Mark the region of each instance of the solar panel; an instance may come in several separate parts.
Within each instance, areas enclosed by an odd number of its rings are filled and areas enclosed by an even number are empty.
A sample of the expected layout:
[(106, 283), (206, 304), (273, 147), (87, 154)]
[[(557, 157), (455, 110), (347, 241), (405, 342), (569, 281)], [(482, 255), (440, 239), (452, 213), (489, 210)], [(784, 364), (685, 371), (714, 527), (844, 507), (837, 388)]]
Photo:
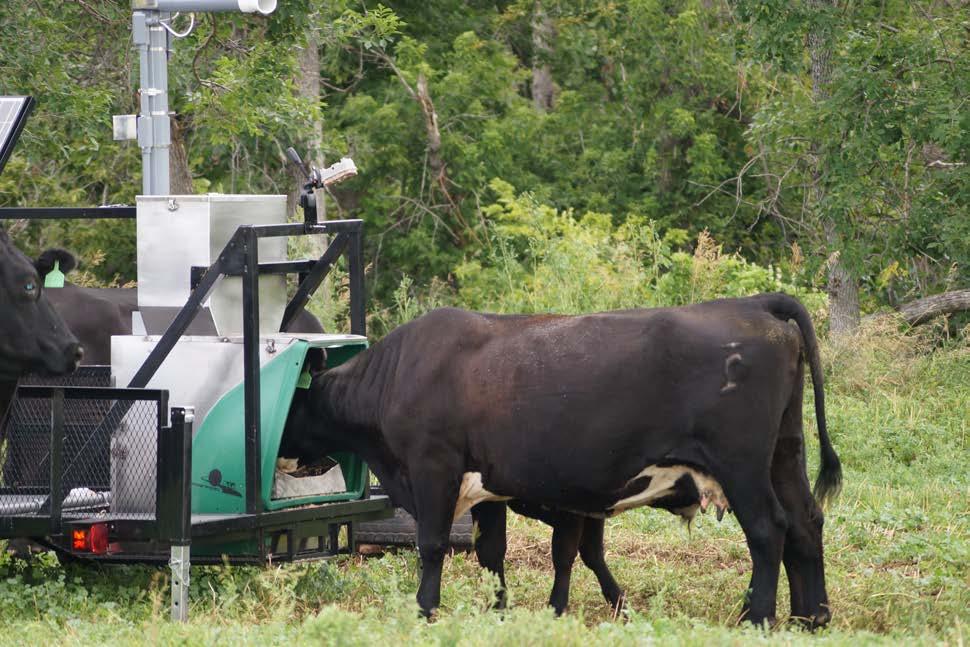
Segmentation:
[(34, 104), (33, 98), (28, 96), (0, 96), (0, 171), (1, 173), (14, 147), (26, 121), (28, 115)]

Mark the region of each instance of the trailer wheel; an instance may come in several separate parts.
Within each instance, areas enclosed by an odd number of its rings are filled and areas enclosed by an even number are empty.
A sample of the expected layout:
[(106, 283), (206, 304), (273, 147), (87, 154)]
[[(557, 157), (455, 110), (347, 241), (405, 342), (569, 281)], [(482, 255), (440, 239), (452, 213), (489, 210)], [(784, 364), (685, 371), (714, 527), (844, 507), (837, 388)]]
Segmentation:
[[(411, 515), (401, 508), (396, 508), (393, 517), (386, 519), (355, 524), (354, 532), (356, 544), (371, 544), (383, 546), (398, 546), (415, 547), (417, 542), (415, 521)], [(450, 543), (452, 548), (463, 551), (469, 551), (473, 549), (473, 536), (472, 519), (470, 513), (466, 513), (453, 523), (450, 536)]]

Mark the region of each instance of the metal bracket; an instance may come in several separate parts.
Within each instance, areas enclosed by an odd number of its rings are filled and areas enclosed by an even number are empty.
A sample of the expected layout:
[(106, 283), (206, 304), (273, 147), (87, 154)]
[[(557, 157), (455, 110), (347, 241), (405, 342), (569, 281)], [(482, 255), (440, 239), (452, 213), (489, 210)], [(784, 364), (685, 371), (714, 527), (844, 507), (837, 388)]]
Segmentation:
[(173, 622), (188, 622), (188, 596), (190, 580), (190, 546), (186, 545), (181, 546), (173, 545), (171, 549), (169, 565), (171, 569), (171, 580), (172, 584), (171, 595), (171, 618)]

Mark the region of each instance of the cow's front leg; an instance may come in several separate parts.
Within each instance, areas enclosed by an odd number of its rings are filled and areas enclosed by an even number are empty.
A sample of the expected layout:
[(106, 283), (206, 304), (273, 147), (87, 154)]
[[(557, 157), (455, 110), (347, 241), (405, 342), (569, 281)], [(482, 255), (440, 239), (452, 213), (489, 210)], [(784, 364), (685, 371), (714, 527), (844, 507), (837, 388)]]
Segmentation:
[(561, 615), (567, 608), (572, 568), (579, 549), (580, 541), (583, 529), (584, 517), (568, 513), (561, 513), (553, 526), (552, 545), (552, 555), (555, 572), (553, 589), (549, 601), (557, 616)]
[(445, 477), (436, 477), (430, 473), (426, 472), (421, 474), (421, 480), (413, 484), (417, 527), (417, 539), (419, 555), (421, 560), (421, 579), (416, 598), (421, 612), (426, 617), (431, 618), (440, 603), (440, 591), (442, 567), (445, 554), (449, 546), (449, 536), (459, 489), (458, 479)]

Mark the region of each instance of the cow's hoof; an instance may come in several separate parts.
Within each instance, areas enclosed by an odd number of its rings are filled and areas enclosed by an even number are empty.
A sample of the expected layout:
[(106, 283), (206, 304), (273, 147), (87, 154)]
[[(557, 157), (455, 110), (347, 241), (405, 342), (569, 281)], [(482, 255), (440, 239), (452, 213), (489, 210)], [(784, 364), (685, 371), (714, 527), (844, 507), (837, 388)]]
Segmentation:
[(825, 627), (831, 620), (831, 614), (828, 608), (823, 607), (816, 613), (809, 617), (801, 616), (791, 616), (790, 623), (806, 630), (813, 631), (817, 629)]
[(738, 621), (738, 625), (749, 623), (756, 627), (767, 629), (773, 628), (777, 622), (775, 616), (756, 616), (749, 612), (741, 616)]
[(614, 600), (610, 600), (610, 604), (613, 610), (613, 618), (615, 619), (621, 615), (624, 609), (625, 605), (625, 595), (621, 592)]
[(822, 607), (817, 614), (814, 615), (811, 619), (810, 628), (813, 630), (824, 627), (831, 621), (831, 611), (826, 607)]

